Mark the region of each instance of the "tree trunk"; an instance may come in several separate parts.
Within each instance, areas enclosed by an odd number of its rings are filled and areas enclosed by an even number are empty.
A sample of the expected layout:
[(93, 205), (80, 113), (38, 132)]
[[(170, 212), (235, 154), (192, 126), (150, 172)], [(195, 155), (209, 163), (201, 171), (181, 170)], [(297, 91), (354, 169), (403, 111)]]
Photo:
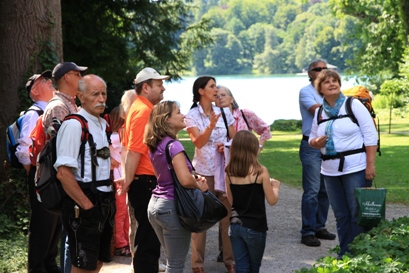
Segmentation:
[(25, 89), (25, 84), (27, 80), (32, 74), (42, 72), (43, 69), (52, 69), (56, 63), (43, 65), (48, 60), (43, 58), (40, 60), (39, 55), (50, 54), (51, 52), (44, 52), (44, 49), (54, 47), (54, 56), (61, 60), (62, 56), (61, 4), (59, 0), (38, 0), (34, 1), (24, 0), (4, 0), (0, 2), (0, 99), (0, 107), (1, 111), (0, 120), (0, 156), (1, 162), (0, 181), (4, 181), (5, 175), (5, 170), (3, 167), (3, 162), (6, 158), (5, 139), (5, 131), (7, 126), (15, 119), (17, 114), (22, 107), (27, 105), (29, 101), (27, 94), (21, 89)]
[(401, 15), (403, 24), (405, 28), (406, 38), (406, 45), (409, 46), (409, 1), (407, 0), (400, 0), (401, 8)]

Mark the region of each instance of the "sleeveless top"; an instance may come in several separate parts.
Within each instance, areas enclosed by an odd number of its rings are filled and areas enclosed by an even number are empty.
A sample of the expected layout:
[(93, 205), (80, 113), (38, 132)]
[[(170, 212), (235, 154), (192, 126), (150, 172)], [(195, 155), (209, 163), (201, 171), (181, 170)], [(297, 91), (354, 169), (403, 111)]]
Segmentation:
[(267, 223), (265, 204), (265, 197), (262, 183), (260, 184), (256, 183), (258, 176), (257, 176), (254, 183), (248, 184), (232, 184), (231, 181), (230, 176), (228, 176), (230, 183), (230, 189), (233, 197), (232, 212), (231, 223), (237, 223), (247, 228), (260, 232), (264, 232), (268, 230)]

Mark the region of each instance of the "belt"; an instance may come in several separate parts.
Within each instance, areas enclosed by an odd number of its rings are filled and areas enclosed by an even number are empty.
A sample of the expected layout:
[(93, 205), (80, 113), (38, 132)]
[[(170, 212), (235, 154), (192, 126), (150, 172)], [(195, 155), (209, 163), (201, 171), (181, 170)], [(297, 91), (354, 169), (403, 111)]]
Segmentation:
[(308, 141), (309, 140), (309, 136), (303, 135), (302, 138), (302, 140)]
[(152, 178), (156, 179), (156, 176), (154, 175), (139, 175), (135, 174), (134, 176), (134, 180), (146, 179), (147, 177), (147, 179)]
[(338, 171), (341, 172), (343, 171), (343, 168), (345, 160), (345, 156), (351, 155), (359, 153), (366, 152), (365, 146), (363, 144), (362, 148), (341, 152), (339, 152), (334, 155), (327, 155), (321, 154), (321, 158), (323, 161), (337, 159), (339, 158), (340, 160)]

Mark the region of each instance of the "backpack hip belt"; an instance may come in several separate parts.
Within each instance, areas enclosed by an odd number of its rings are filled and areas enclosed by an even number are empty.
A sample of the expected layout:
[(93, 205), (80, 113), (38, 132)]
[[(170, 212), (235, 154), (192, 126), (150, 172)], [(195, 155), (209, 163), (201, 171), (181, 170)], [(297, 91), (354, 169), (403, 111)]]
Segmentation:
[(321, 154), (321, 158), (323, 161), (337, 159), (339, 158), (340, 160), (338, 171), (341, 172), (343, 171), (343, 168), (345, 160), (345, 156), (346, 156), (359, 153), (366, 152), (364, 144), (361, 148), (347, 151), (341, 152), (337, 152), (337, 154), (333, 155), (327, 155)]

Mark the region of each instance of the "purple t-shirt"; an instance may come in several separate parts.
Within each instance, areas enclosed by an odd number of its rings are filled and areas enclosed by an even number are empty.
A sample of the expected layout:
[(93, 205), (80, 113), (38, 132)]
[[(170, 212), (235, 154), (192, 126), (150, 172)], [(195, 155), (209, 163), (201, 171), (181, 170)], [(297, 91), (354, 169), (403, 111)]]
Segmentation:
[[(171, 200), (174, 200), (174, 189), (172, 177), (167, 163), (165, 150), (166, 146), (169, 141), (174, 140), (170, 137), (165, 137), (159, 144), (156, 151), (153, 153), (149, 152), (149, 156), (157, 175), (157, 187), (153, 190), (152, 195), (158, 197)], [(179, 141), (175, 140), (169, 147), (170, 153), (171, 158), (172, 158), (179, 153), (184, 151), (184, 147), (182, 145)], [(186, 158), (186, 163), (188, 168), (191, 173), (192, 170), (192, 166)]]

